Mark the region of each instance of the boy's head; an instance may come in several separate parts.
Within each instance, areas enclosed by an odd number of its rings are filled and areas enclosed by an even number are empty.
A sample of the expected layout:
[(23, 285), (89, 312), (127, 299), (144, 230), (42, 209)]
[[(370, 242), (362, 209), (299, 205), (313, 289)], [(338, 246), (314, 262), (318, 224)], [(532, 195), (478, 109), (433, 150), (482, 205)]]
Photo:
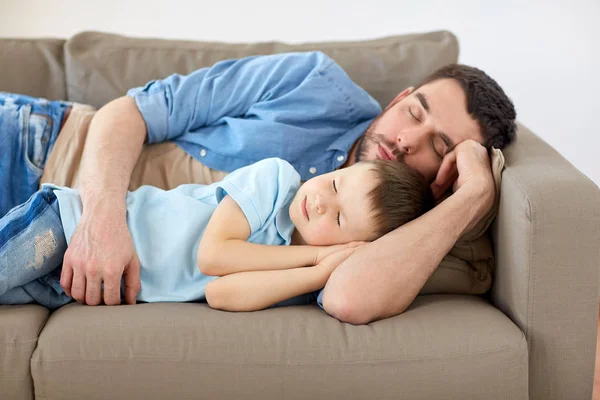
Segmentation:
[(310, 179), (300, 187), (290, 206), (290, 216), (296, 228), (295, 237), (297, 243), (316, 245), (327, 245), (347, 243), (353, 241), (372, 241), (426, 212), (432, 205), (432, 198), (429, 186), (423, 176), (403, 163), (390, 161), (377, 160), (357, 163), (351, 167), (342, 169)]

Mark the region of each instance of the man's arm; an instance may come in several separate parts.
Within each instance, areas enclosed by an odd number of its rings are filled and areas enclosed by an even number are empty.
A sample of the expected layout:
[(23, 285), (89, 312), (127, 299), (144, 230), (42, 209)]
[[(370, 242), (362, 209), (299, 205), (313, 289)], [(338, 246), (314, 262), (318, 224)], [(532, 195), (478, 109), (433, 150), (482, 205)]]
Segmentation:
[(120, 304), (121, 275), (125, 273), (126, 295), (127, 304), (135, 304), (135, 299), (140, 288), (139, 271), (139, 263), (126, 222), (126, 211), (125, 198), (132, 171), (139, 157), (146, 135), (146, 126), (133, 98), (125, 96), (108, 103), (97, 112), (91, 123), (80, 169), (79, 186), (83, 204), (83, 212), (82, 217), (74, 233), (64, 258), (61, 280), (61, 285), (66, 293), (81, 303), (96, 305), (102, 301), (101, 284), (104, 283), (104, 302), (109, 305)]
[(494, 188), (486, 149), (471, 140), (460, 144), (453, 153), (458, 171), (459, 177), (455, 185), (455, 193), (435, 208), (419, 218), (397, 229), (374, 242), (359, 249), (332, 274), (325, 287), (323, 295), (323, 306), (329, 314), (343, 321), (355, 324), (365, 324), (372, 321), (389, 317), (402, 313), (412, 302), (444, 257), (463, 234), (476, 224), (494, 202)]

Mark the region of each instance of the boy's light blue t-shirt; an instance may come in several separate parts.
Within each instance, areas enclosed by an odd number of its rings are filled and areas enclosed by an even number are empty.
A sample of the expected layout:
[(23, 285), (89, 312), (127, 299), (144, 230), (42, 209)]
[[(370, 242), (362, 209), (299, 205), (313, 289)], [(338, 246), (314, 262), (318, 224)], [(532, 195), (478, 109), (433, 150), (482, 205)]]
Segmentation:
[[(294, 227), (289, 215), (289, 206), (300, 185), (300, 176), (288, 162), (275, 158), (269, 158), (239, 169), (226, 176), (222, 181), (209, 185), (187, 184), (168, 191), (145, 185), (126, 195), (127, 221), (140, 262), (141, 289), (137, 297), (140, 302), (184, 302), (204, 299), (206, 284), (217, 277), (202, 275), (197, 266), (197, 250), (207, 224), (218, 204), (227, 194), (239, 205), (248, 220), (251, 231), (248, 242), (270, 245), (289, 245)], [(55, 193), (59, 202), (61, 218), (68, 244), (82, 215), (82, 203), (78, 190), (60, 187)], [(316, 297), (314, 293), (284, 301), (279, 305), (306, 304)]]

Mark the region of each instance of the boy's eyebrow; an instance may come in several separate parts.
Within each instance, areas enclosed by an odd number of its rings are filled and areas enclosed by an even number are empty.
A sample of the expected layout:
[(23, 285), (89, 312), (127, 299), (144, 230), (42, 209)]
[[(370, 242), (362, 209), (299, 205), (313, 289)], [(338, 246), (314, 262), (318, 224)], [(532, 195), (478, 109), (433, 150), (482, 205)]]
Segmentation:
[[(419, 92), (418, 91), (415, 95), (427, 113), (429, 113), (430, 109), (429, 104), (426, 97), (423, 93)], [(442, 139), (448, 147), (448, 152), (453, 150), (455, 146), (454, 142), (444, 133), (444, 132), (440, 131), (436, 133), (442, 138)]]

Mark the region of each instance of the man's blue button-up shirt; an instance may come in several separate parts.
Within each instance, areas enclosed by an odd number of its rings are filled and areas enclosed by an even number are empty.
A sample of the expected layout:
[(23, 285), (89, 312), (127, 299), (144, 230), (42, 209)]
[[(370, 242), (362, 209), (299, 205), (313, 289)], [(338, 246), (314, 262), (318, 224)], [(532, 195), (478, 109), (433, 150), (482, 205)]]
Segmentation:
[(280, 157), (291, 163), (304, 180), (339, 168), (346, 160), (351, 147), (381, 111), (379, 104), (364, 90), (354, 83), (334, 61), (321, 52), (307, 52), (248, 57), (238, 60), (221, 61), (208, 68), (203, 68), (185, 76), (174, 74), (162, 80), (151, 81), (146, 86), (129, 90), (128, 94), (134, 98), (147, 126), (149, 144), (173, 140), (184, 150), (205, 165), (214, 169), (229, 172), (265, 158)]

